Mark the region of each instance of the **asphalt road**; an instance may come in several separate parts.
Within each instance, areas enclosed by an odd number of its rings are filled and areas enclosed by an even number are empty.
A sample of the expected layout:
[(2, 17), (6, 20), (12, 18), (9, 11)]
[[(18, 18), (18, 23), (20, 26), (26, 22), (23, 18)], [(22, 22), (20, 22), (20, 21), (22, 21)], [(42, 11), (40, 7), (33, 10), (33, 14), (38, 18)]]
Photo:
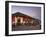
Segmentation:
[(41, 25), (37, 25), (35, 26), (16, 26), (12, 27), (12, 31), (18, 31), (29, 30), (40, 30), (41, 29)]

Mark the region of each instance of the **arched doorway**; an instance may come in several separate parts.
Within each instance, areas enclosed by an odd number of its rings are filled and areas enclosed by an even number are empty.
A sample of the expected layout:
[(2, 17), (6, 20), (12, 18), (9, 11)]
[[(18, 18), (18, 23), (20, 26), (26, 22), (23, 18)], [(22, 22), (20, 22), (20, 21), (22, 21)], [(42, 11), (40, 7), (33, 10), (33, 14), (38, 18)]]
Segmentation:
[(19, 17), (17, 17), (17, 23), (20, 23), (21, 22), (21, 18)]
[(17, 17), (17, 25), (20, 26), (21, 24), (21, 18), (19, 17)]

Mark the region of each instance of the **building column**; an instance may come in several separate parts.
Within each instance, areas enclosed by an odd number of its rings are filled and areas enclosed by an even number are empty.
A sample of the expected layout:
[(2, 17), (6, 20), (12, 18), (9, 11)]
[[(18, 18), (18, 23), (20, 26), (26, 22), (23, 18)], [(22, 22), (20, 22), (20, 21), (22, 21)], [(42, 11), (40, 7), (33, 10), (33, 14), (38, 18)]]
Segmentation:
[(15, 26), (17, 22), (17, 18), (15, 16)]
[(23, 23), (23, 18), (21, 16), (20, 20), (21, 18), (21, 23)]

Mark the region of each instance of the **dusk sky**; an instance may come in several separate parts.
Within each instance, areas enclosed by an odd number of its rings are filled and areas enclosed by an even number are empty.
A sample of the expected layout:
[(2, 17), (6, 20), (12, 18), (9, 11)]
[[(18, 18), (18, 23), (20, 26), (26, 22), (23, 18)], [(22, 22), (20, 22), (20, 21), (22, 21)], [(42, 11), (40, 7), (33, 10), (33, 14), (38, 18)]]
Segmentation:
[(41, 7), (37, 7), (25, 6), (18, 6), (12, 5), (11, 8), (12, 15), (13, 14), (17, 12), (19, 12), (25, 14), (34, 18), (36, 18), (40, 20), (41, 20)]

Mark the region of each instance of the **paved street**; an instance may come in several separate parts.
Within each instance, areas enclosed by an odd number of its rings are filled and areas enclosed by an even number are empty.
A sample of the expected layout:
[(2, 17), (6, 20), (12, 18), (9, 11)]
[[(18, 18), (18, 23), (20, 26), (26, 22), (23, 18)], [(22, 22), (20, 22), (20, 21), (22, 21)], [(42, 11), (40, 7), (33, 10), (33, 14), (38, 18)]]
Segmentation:
[(29, 26), (14, 26), (12, 29), (12, 31), (17, 31), (28, 30), (40, 30), (41, 29), (41, 25), (31, 26), (33, 25)]

